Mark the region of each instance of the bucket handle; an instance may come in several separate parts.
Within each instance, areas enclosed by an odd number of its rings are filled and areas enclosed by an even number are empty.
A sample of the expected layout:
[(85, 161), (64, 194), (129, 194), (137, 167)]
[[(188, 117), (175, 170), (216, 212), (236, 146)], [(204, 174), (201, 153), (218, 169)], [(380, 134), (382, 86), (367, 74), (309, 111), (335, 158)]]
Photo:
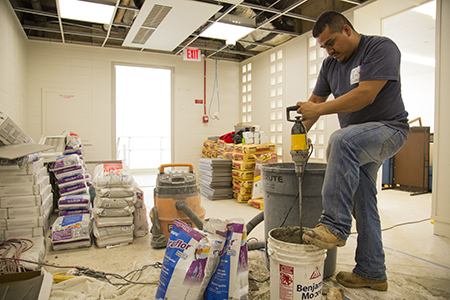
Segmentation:
[(162, 164), (158, 169), (160, 172), (160, 174), (164, 173), (164, 169), (168, 167), (179, 167), (177, 166), (184, 167), (189, 167), (189, 172), (192, 173), (193, 173), (194, 168), (192, 164), (184, 163), (176, 163), (172, 164)]

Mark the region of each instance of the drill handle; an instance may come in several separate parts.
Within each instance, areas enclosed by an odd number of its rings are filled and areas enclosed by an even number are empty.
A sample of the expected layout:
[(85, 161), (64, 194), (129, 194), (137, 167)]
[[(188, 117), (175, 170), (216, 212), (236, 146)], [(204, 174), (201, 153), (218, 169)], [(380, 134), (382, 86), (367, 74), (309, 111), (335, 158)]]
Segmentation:
[(294, 119), (291, 119), (290, 114), (291, 111), (296, 111), (301, 107), (297, 105), (293, 106), (290, 106), (286, 107), (286, 112), (287, 120), (291, 122), (295, 122), (298, 120)]

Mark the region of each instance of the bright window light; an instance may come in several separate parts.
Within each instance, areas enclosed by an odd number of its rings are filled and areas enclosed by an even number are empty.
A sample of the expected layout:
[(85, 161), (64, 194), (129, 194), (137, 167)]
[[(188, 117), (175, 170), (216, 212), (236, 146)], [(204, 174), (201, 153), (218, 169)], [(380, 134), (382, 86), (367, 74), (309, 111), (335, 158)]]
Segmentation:
[(61, 17), (66, 19), (70, 19), (91, 22), (105, 24), (109, 24), (112, 19), (115, 7), (111, 5), (106, 5), (84, 1), (72, 0), (58, 0)]
[(245, 36), (254, 30), (254, 28), (247, 27), (236, 25), (226, 23), (216, 22), (210, 26), (203, 32), (200, 35), (200, 36), (226, 40), (228, 44), (233, 44), (239, 39)]
[(431, 16), (434, 19), (436, 19), (436, 2), (434, 1), (432, 1), (425, 4), (419, 6), (413, 9), (413, 11), (414, 11), (427, 15)]

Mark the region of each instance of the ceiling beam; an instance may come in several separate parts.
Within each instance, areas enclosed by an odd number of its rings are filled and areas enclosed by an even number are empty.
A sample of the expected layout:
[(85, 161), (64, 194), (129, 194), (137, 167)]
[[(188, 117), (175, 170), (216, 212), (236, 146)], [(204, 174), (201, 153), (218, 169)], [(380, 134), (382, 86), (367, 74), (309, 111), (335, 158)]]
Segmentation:
[[(316, 20), (315, 18), (310, 17), (290, 12), (284, 12), (274, 8), (262, 6), (250, 3), (242, 2), (240, 6), (249, 8), (263, 11), (273, 13), (279, 15), (283, 14), (283, 15), (294, 18), (308, 21), (313, 22), (317, 21)], [(301, 5), (304, 1), (300, 1), (303, 2), (298, 5)]]

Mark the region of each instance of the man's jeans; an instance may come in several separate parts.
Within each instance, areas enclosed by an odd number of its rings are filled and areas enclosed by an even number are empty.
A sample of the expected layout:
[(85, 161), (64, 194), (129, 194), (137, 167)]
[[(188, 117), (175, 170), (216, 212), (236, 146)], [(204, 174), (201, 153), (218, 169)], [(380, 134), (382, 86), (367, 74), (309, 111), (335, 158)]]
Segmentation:
[(407, 138), (399, 131), (377, 122), (372, 122), (351, 126), (338, 130), (331, 135), (327, 149), (327, 167), (322, 190), (323, 204), (323, 210), (320, 222), (339, 238), (346, 241), (351, 231), (352, 219), (352, 213), (355, 218), (358, 234), (354, 273), (359, 276), (366, 279), (383, 281), (387, 279), (386, 275), (385, 260), (381, 236), (381, 228), (377, 205), (376, 189), (377, 172), (384, 160), (393, 156), (403, 145)]

